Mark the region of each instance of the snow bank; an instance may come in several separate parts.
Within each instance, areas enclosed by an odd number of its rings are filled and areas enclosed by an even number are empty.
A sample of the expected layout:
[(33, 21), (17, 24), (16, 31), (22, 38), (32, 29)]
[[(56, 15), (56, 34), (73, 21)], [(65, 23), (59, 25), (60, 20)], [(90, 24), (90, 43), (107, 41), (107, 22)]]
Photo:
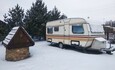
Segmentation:
[(37, 42), (35, 43), (35, 47), (32, 47), (30, 48), (31, 58), (30, 58), (23, 60), (15, 62), (6, 61), (5, 58), (5, 49), (1, 44), (0, 47), (0, 70), (114, 70), (115, 68), (115, 52), (113, 55), (103, 54), (97, 54), (99, 55), (93, 54), (87, 54), (83, 53), (68, 49), (61, 49), (56, 47), (48, 46), (49, 43), (48, 43), (44, 41), (45, 42)]

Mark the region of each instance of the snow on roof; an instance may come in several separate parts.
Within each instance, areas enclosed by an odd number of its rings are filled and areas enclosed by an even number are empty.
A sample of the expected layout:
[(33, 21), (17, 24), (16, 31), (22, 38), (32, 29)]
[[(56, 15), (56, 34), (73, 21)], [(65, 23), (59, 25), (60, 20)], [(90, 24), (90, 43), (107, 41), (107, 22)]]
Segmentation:
[(3, 41), (3, 44), (4, 42), (7, 46), (17, 31), (19, 27), (15, 27), (13, 28), (12, 29)]
[(18, 25), (17, 27), (13, 27), (13, 29), (18, 29), (19, 27)]

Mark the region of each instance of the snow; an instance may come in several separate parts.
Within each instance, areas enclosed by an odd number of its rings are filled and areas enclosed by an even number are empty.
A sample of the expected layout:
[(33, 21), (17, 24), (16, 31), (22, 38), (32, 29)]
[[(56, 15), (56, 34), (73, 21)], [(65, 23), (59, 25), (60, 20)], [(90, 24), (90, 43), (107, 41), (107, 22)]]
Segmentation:
[(14, 29), (18, 29), (20, 27), (18, 26), (14, 27), (12, 28)]
[(107, 41), (107, 40), (101, 37), (97, 37), (99, 38), (95, 38), (96, 40), (101, 41)]
[(9, 39), (5, 39), (3, 42), (6, 44), (7, 44), (11, 41)]
[(14, 35), (7, 35), (5, 39), (4, 38), (3, 43), (7, 44), (5, 45), (9, 44), (10, 41)]
[(19, 27), (16, 27), (12, 28), (12, 29), (3, 41), (6, 45), (8, 45), (10, 41), (13, 37), (17, 31)]
[[(36, 42), (34, 47), (31, 47), (30, 49), (31, 57), (27, 59), (19, 61), (14, 62), (8, 61), (5, 60), (5, 49), (1, 44), (0, 47), (0, 70), (114, 70), (115, 68), (115, 52), (113, 55), (103, 54), (89, 54), (83, 53), (69, 49), (62, 49), (55, 47), (49, 46), (49, 43), (45, 42), (47, 41), (43, 41), (41, 42)], [(114, 44), (113, 46), (115, 46)]]
[(13, 29), (8, 33), (11, 34), (15, 34), (17, 30), (18, 29)]

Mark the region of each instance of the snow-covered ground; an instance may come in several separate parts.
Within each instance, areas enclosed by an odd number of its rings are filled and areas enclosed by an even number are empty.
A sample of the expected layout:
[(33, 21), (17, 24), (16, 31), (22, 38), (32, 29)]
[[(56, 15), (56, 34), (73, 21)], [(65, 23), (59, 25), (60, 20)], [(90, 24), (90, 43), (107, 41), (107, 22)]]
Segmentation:
[(36, 42), (34, 47), (31, 47), (30, 49), (31, 57), (27, 59), (19, 61), (14, 62), (8, 61), (5, 60), (5, 49), (1, 44), (0, 47), (0, 70), (115, 70), (115, 53), (112, 54), (114, 55), (102, 54), (88, 54), (75, 51), (74, 50), (62, 49), (56, 47), (48, 46), (48, 44), (50, 44), (45, 41), (41, 42)]

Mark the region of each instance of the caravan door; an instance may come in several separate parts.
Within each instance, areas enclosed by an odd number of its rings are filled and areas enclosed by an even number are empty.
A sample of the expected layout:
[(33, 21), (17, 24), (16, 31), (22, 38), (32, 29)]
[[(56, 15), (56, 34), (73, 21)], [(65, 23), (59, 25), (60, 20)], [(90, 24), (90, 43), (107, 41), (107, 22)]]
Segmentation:
[(70, 33), (70, 28), (69, 24), (66, 24), (65, 22), (64, 29), (64, 44), (70, 44), (70, 39), (69, 41)]

